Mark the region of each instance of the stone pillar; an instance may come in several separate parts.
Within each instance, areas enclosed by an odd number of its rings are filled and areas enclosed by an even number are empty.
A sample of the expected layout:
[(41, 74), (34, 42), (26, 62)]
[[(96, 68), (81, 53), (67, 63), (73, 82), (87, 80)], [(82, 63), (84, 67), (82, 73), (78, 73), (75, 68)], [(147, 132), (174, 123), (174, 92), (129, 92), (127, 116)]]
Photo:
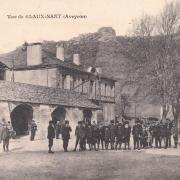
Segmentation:
[(39, 105), (34, 105), (32, 106), (33, 110), (33, 119), (36, 123), (37, 124), (37, 128), (36, 137), (34, 138), (39, 139), (40, 137), (40, 131), (41, 123), (39, 117), (40, 113), (39, 112)]
[(10, 115), (11, 111), (10, 113), (11, 110), (9, 109), (10, 107), (9, 106), (11, 105), (7, 103), (9, 102), (5, 102), (1, 101), (0, 104), (0, 113), (1, 111), (0, 117), (0, 121), (3, 119), (7, 120), (5, 121), (10, 121)]
[[(48, 124), (51, 119), (51, 107), (47, 105), (40, 105), (39, 108), (35, 108), (34, 111), (34, 115), (37, 119), (38, 117), (37, 127), (38, 125), (37, 138), (40, 139), (46, 139), (47, 137), (47, 130)], [(39, 111), (39, 115), (38, 113)]]

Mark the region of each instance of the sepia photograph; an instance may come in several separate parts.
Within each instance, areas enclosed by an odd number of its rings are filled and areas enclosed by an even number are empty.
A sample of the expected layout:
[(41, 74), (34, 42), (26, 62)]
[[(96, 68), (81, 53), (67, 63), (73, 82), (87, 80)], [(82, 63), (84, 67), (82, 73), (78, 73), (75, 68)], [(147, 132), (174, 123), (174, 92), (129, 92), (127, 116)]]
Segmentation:
[(180, 78), (180, 0), (56, 0), (0, 0), (0, 120), (0, 180), (180, 180)]

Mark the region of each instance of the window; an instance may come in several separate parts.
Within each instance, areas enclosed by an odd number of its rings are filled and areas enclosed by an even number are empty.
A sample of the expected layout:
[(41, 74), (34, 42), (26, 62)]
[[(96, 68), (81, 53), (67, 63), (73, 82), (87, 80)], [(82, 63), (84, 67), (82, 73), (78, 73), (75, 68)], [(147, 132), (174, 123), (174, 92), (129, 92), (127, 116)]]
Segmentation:
[(5, 70), (0, 69), (0, 80), (5, 80)]
[(90, 84), (90, 86), (89, 91), (91, 95), (93, 92), (93, 81), (91, 79)]
[(114, 97), (114, 89), (115, 91), (113, 84), (111, 87), (111, 97)]
[(64, 75), (62, 75), (62, 88), (65, 89), (65, 82), (66, 76)]
[(82, 79), (82, 91), (84, 94), (85, 90), (85, 83), (84, 85), (85, 81), (86, 80)]
[(108, 92), (107, 88), (107, 84), (105, 84), (105, 96), (107, 96), (107, 90)]
[(71, 90), (74, 89), (74, 78), (72, 76), (70, 79), (70, 88)]

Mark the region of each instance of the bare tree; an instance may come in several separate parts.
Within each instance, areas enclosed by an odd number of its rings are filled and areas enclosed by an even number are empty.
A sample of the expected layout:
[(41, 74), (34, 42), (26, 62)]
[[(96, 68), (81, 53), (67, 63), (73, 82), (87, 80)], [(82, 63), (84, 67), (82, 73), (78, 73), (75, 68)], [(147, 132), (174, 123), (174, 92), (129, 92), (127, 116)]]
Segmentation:
[(177, 104), (178, 100), (178, 91), (176, 75), (176, 67), (178, 63), (178, 43), (177, 38), (179, 31), (180, 20), (179, 13), (179, 4), (175, 3), (169, 3), (165, 5), (162, 11), (158, 16), (154, 17), (148, 15), (144, 15), (133, 23), (133, 32), (134, 40), (132, 44), (133, 47), (129, 53), (132, 53), (137, 60), (136, 67), (135, 79), (134, 83), (137, 83), (140, 88), (146, 89), (148, 95), (152, 94), (157, 97), (162, 105), (163, 109), (163, 121), (167, 120), (165, 119), (168, 112), (168, 104), (173, 106), (174, 119), (176, 117), (176, 113), (175, 108)]

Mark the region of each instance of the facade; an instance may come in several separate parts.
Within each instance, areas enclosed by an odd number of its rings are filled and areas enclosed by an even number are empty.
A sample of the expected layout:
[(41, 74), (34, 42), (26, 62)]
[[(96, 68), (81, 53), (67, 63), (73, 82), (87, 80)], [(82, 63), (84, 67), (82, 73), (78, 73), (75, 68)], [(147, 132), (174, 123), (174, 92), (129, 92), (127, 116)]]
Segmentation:
[(74, 131), (76, 125), (79, 120), (91, 121), (95, 120), (99, 123), (107, 123), (115, 117), (114, 111), (115, 107), (115, 79), (103, 76), (99, 68), (90, 67), (86, 69), (83, 68), (80, 62), (79, 54), (72, 54), (72, 61), (66, 60), (64, 53), (64, 47), (57, 45), (55, 54), (53, 54), (46, 49), (43, 49), (41, 43), (25, 44), (14, 51), (4, 55), (0, 56), (0, 103), (1, 117), (11, 121), (14, 128), (18, 134), (22, 134), (28, 131), (30, 125), (33, 118), (37, 122), (38, 128), (38, 136), (41, 138), (46, 138), (46, 132), (49, 120), (53, 120), (55, 123), (59, 119), (62, 123), (65, 119), (69, 120)]

